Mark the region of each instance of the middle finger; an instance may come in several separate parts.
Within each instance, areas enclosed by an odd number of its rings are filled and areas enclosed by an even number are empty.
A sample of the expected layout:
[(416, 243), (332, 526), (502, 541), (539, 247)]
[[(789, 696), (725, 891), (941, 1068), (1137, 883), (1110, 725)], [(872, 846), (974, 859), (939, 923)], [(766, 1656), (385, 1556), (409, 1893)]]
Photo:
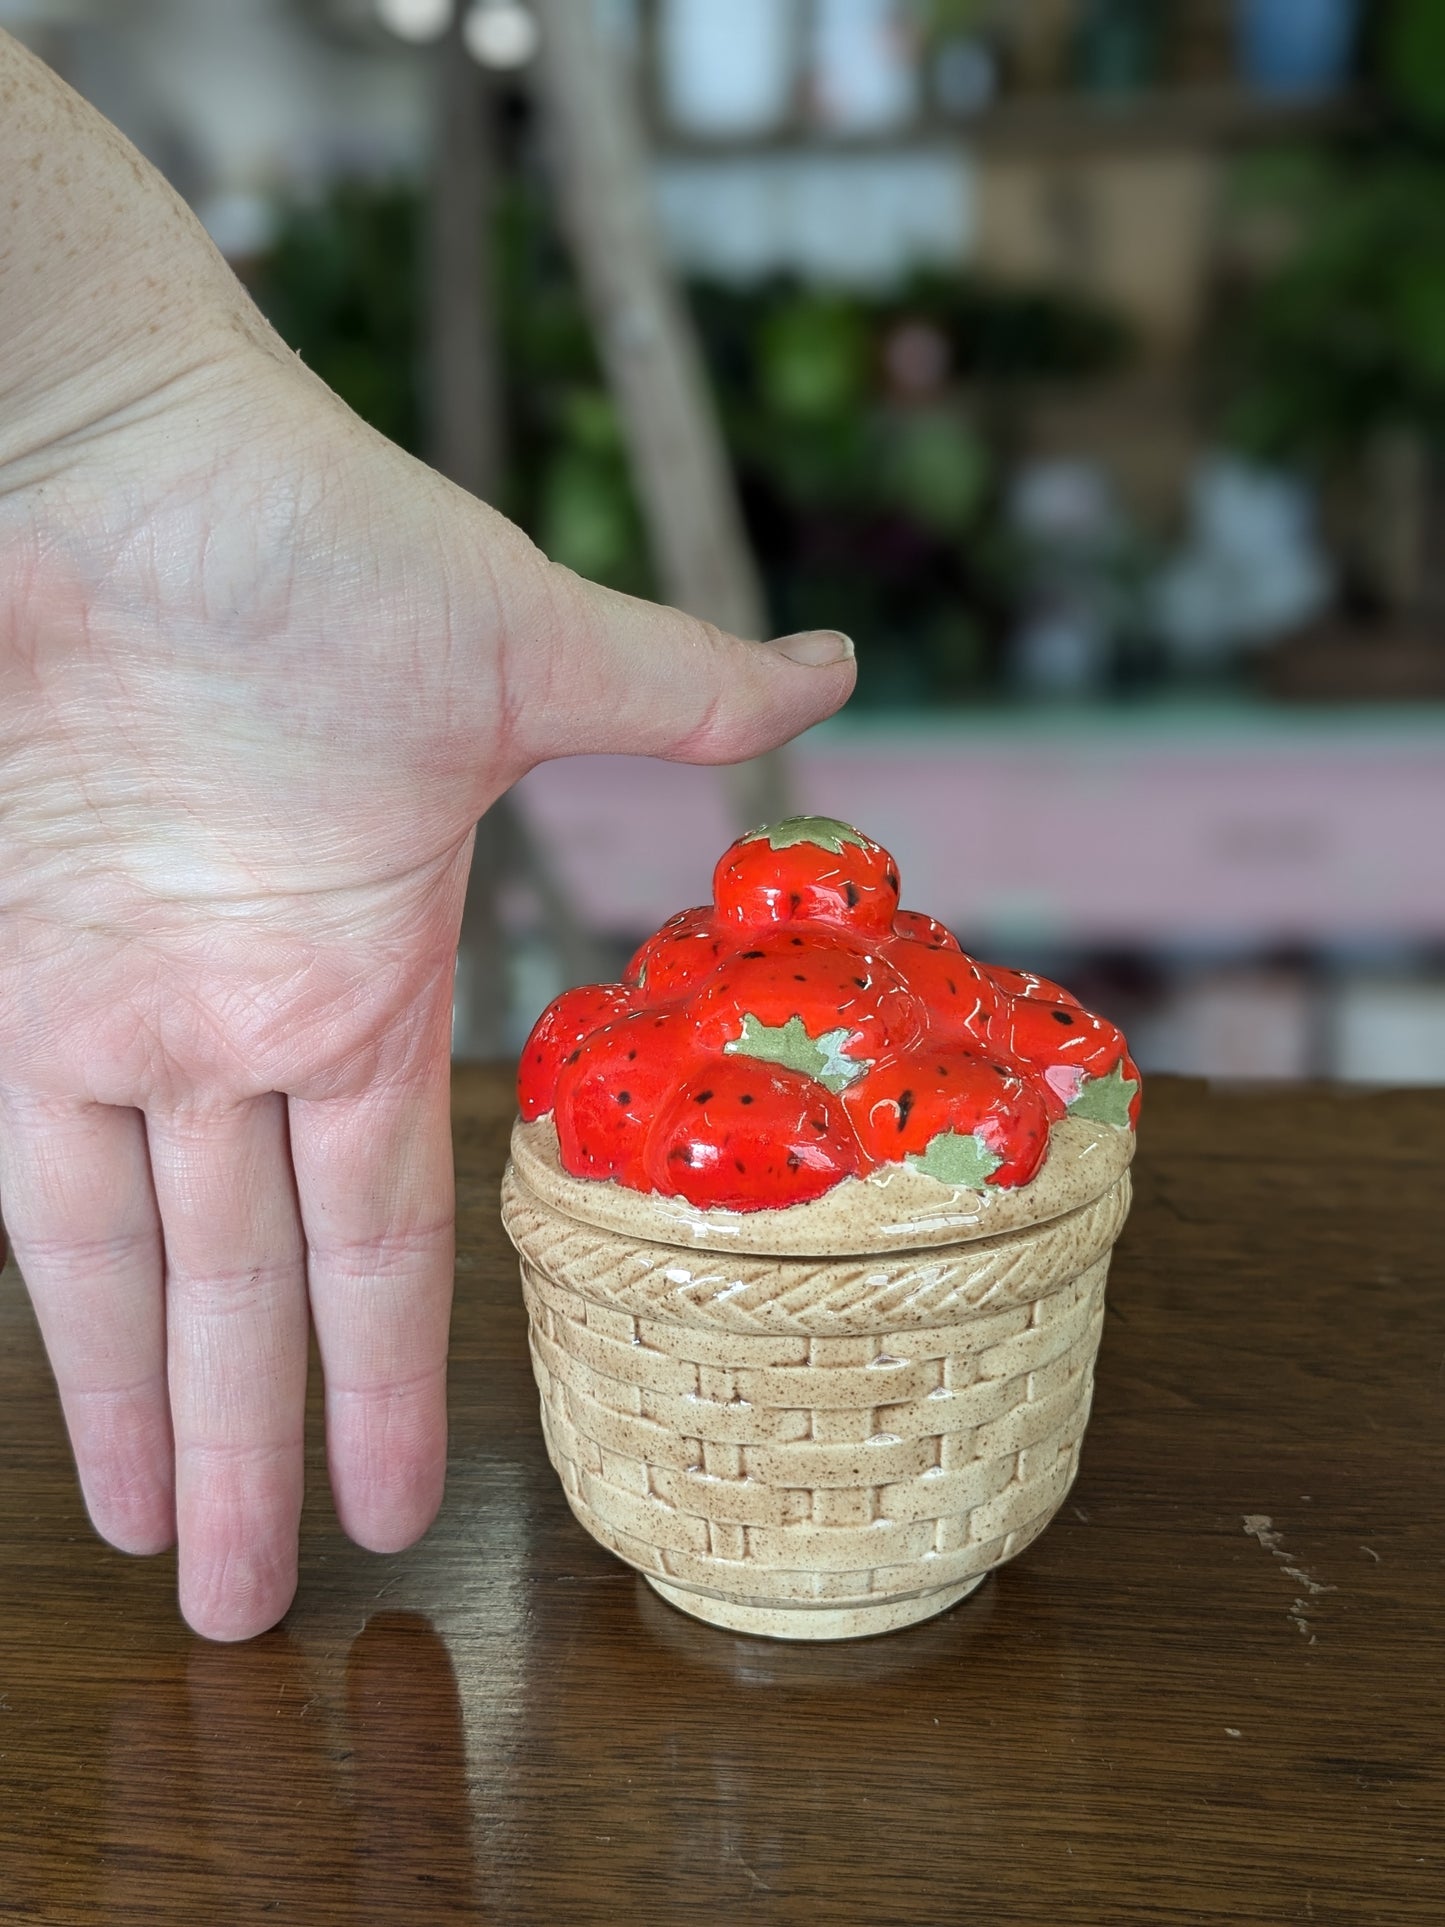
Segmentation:
[(176, 1507), (181, 1611), (196, 1631), (221, 1641), (247, 1638), (268, 1628), (284, 1613), (295, 1591), (301, 1502), (308, 1328), (303, 1255), (283, 1097), (269, 1094), (222, 1107), (152, 1115), (147, 1121), (152, 1169), (165, 1240), (168, 1372), (176, 1459)]

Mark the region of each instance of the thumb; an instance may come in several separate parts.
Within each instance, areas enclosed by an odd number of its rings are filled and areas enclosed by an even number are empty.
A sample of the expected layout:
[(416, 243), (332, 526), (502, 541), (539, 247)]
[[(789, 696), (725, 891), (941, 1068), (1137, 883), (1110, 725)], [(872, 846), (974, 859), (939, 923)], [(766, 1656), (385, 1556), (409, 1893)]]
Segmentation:
[(621, 752), (702, 764), (738, 762), (777, 746), (836, 711), (852, 693), (856, 675), (852, 641), (837, 631), (813, 631), (767, 643), (741, 640), (696, 617), (598, 586), (550, 564), (548, 670), (517, 705), (532, 760), (582, 753)]

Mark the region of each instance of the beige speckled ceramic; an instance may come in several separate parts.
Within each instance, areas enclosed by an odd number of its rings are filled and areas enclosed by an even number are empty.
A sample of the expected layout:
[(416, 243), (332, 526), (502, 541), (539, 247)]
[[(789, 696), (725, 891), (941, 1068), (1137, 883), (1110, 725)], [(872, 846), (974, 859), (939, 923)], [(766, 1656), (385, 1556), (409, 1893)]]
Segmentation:
[(958, 1190), (900, 1166), (846, 1182), (810, 1205), (756, 1213), (704, 1212), (681, 1202), (569, 1176), (560, 1166), (551, 1119), (517, 1125), (503, 1192), (503, 1220), (520, 1254), (547, 1445), (577, 1518), (602, 1544), (639, 1569), (660, 1595), (694, 1616), (734, 1629), (788, 1639), (838, 1639), (887, 1631), (944, 1611), (1043, 1531), (1072, 1483), (1090, 1403), (1109, 1255), (1128, 1208), (1133, 1133), (1073, 1118), (1055, 1126), (1047, 1162), (1034, 1182), (1013, 1192)]

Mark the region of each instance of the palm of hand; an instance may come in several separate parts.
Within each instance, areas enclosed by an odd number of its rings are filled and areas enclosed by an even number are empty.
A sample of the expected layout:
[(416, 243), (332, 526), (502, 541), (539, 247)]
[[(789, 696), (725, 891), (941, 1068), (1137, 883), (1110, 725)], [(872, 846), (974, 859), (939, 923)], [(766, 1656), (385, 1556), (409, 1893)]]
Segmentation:
[(549, 596), (543, 564), (499, 517), (483, 566), (474, 505), (306, 390), (299, 399), (266, 371), (181, 413), (165, 409), (54, 464), (42, 513), (17, 533), (5, 626), (18, 645), (0, 664), (0, 1044), (4, 1205), (54, 1362), (92, 1515), (103, 1534), (134, 1551), (181, 1541), (181, 1603), (198, 1628), (227, 1637), (271, 1623), (293, 1589), (308, 1288), (327, 1374), (329, 1447), (339, 1512), (354, 1537), (384, 1550), (410, 1541), (439, 1499), (444, 1436), (443, 1367), (452, 1260), (447, 1070), (452, 965), (474, 819), (531, 758), (500, 698), (509, 637), (540, 622)]

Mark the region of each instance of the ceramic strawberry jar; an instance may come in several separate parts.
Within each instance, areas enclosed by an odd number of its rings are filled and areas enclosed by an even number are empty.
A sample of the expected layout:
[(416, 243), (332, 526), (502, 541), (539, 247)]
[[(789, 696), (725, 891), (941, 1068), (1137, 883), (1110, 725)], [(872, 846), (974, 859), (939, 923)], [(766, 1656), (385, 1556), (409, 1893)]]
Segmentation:
[(569, 990), (543, 1014), (524, 1050), (502, 1214), (520, 1257), (547, 1445), (578, 1520), (676, 1606), (721, 1626), (787, 1638), (840, 1638), (890, 1630), (944, 1610), (1039, 1534), (1073, 1481), (1088, 1412), (1110, 1250), (1126, 1215), (1140, 1080), (1119, 1032), (1048, 980), (980, 965), (932, 917), (899, 908), (899, 875), (887, 852), (845, 823), (802, 816), (742, 837), (716, 866), (713, 905), (678, 914), (640, 948), (620, 983)]

